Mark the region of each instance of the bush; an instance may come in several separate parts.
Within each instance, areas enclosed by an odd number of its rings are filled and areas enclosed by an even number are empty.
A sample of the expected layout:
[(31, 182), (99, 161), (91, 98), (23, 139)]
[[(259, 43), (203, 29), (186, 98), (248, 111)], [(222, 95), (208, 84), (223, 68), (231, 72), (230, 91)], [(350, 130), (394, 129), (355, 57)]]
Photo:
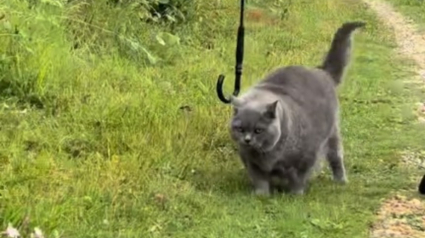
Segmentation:
[[(48, 0), (40, 1), (28, 0), (26, 1), (9, 1), (1, 6), (0, 32), (1, 36), (0, 41), (0, 96), (22, 103), (43, 108), (47, 104), (56, 104), (48, 100), (53, 100), (56, 95), (48, 95), (52, 90), (47, 90), (48, 84), (46, 77), (52, 77), (51, 65), (43, 64), (43, 54), (49, 53), (57, 55), (58, 59), (63, 60), (69, 57), (69, 52), (78, 55), (81, 60), (88, 61), (112, 55), (118, 55), (143, 67), (159, 63), (163, 64), (172, 63), (179, 55), (179, 51), (174, 49), (184, 40), (188, 43), (192, 39), (180, 39), (179, 32), (190, 30), (202, 13), (199, 9), (209, 5), (202, 1), (166, 0), (140, 0), (136, 1), (126, 0)], [(42, 50), (46, 45), (50, 47)]]

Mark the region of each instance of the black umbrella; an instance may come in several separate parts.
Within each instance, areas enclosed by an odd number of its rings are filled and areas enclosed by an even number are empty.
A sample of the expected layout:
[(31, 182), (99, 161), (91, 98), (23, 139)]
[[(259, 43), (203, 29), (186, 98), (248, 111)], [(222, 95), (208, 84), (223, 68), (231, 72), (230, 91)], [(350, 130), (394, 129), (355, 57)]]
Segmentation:
[[(244, 49), (244, 16), (245, 0), (241, 0), (240, 17), (240, 24), (238, 29), (237, 38), (236, 55), (235, 78), (235, 84), (234, 88), (233, 95), (236, 96), (239, 94), (240, 89), (242, 69)], [(225, 77), (222, 73), (218, 78), (217, 83), (216, 89), (219, 99), (224, 103), (229, 104), (230, 100), (225, 98), (224, 94), (223, 93), (223, 84)]]
[(424, 175), (418, 187), (419, 193), (423, 195), (425, 195), (425, 175)]

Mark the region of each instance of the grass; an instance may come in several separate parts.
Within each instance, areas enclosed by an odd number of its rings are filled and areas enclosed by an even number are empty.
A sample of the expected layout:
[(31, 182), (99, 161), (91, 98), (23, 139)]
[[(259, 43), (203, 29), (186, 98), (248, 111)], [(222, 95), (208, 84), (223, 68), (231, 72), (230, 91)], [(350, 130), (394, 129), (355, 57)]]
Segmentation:
[[(330, 179), (329, 170), (313, 179), (309, 193), (299, 198), (285, 195), (264, 199), (254, 197), (227, 131), (227, 123), (231, 114), (229, 106), (221, 104), (215, 94), (215, 78), (224, 71), (227, 76), (226, 91), (231, 92), (238, 8), (237, 1), (197, 1), (198, 11), (187, 24), (176, 27), (144, 23), (129, 9), (116, 10), (99, 1), (94, 5), (61, 6), (58, 0), (36, 5), (30, 11), (25, 1), (12, 0), (0, 4), (0, 11), (4, 14), (0, 36), (0, 70), (2, 104), (0, 116), (0, 225), (5, 228), (10, 221), (25, 234), (36, 225), (52, 237), (215, 237), (367, 237), (368, 229), (381, 198), (396, 189), (416, 189), (399, 162), (398, 151), (407, 148), (418, 149), (425, 139), (415, 125), (411, 109), (416, 97), (400, 86), (402, 78), (410, 77), (408, 70), (393, 54), (393, 37), (362, 4), (355, 1), (271, 1), (277, 5), (270, 9), (256, 1), (250, 1), (260, 16), (283, 17), (272, 24), (259, 18), (247, 18), (243, 87), (248, 87), (274, 67), (291, 64), (318, 65), (328, 46), (334, 31), (346, 20), (366, 20), (368, 27), (356, 35), (353, 62), (340, 90), (345, 157), (350, 183), (346, 186), (337, 186)], [(165, 47), (154, 40), (157, 32), (168, 32), (180, 38), (180, 43), (167, 41)], [(372, 103), (379, 98), (382, 103)], [(15, 25), (20, 34), (15, 34)]]
[(421, 0), (388, 0), (395, 8), (399, 10), (406, 16), (407, 16), (415, 21), (415, 22), (420, 24), (419, 26), (419, 30), (424, 31), (425, 31), (425, 1)]

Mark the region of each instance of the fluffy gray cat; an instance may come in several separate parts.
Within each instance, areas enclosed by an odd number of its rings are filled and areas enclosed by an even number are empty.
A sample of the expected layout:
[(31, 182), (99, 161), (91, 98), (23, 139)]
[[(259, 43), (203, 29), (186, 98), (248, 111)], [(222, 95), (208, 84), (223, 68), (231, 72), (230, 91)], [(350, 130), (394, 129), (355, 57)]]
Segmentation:
[(231, 102), (234, 112), (230, 125), (231, 138), (238, 143), (240, 157), (247, 171), (256, 194), (268, 195), (276, 189), (282, 190), (282, 184), (274, 182), (277, 177), (279, 182), (287, 182), (286, 189), (292, 194), (304, 194), (308, 178), (320, 156), (324, 155), (329, 163), (335, 181), (345, 184), (347, 180), (343, 159), (343, 150), (339, 128), (339, 105), (336, 92), (336, 88), (341, 82), (350, 57), (351, 47), (351, 36), (355, 29), (365, 26), (365, 22), (347, 22), (340, 27), (335, 34), (329, 51), (322, 65), (315, 68), (308, 68), (301, 66), (290, 66), (277, 69), (243, 95), (238, 97), (231, 96)]

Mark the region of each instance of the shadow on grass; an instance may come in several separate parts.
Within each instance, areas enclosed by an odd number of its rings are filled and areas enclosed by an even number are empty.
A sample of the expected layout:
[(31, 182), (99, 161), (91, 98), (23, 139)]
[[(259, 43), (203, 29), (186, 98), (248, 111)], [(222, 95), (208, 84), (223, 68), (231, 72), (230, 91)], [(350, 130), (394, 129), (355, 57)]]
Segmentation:
[[(223, 167), (212, 170), (207, 168), (198, 170), (191, 175), (184, 179), (193, 185), (196, 190), (209, 193), (216, 193), (222, 195), (236, 196), (245, 195), (252, 195), (253, 190), (246, 172), (243, 168), (228, 168)], [(316, 172), (309, 180), (309, 182), (306, 188), (306, 194), (318, 192), (330, 189), (336, 191), (343, 192), (345, 186), (335, 183), (327, 170), (325, 174), (319, 172), (328, 169), (324, 168)], [(281, 196), (290, 195), (286, 192), (277, 192), (276, 190), (273, 196)]]
[(234, 168), (220, 168), (212, 170), (208, 168), (197, 171), (191, 176), (187, 179), (190, 183), (194, 185), (195, 189), (204, 192), (210, 192), (228, 195), (244, 194), (249, 196), (251, 189), (248, 178), (245, 171), (246, 170)]

